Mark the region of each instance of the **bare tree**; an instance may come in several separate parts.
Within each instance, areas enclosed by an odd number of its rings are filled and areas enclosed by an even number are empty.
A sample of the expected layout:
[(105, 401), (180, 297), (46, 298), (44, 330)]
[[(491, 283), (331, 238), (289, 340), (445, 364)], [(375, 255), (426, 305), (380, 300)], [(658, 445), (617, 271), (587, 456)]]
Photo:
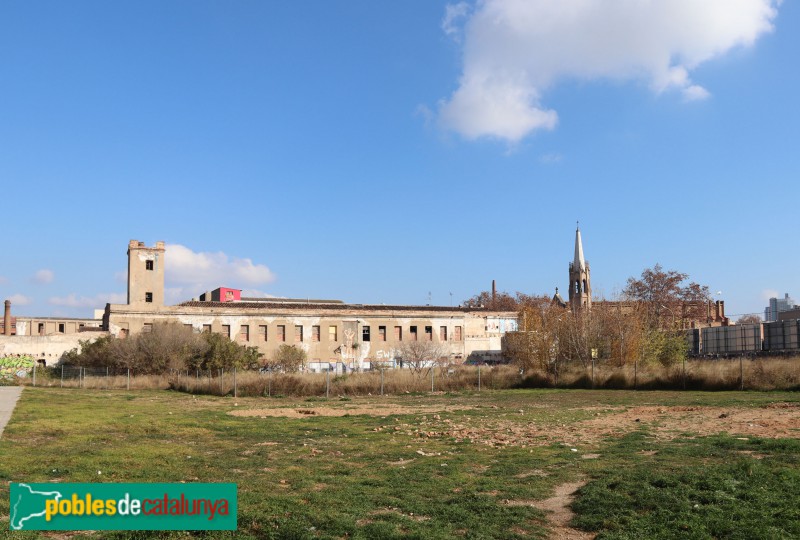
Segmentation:
[(401, 367), (407, 367), (415, 374), (419, 376), (429, 372), (432, 368), (440, 364), (448, 358), (449, 354), (448, 348), (443, 343), (435, 341), (403, 341), (396, 351), (396, 355), (401, 364)]
[(745, 315), (736, 320), (736, 324), (759, 324), (763, 321), (760, 316), (755, 314), (748, 314), (750, 315)]
[(692, 282), (685, 284), (689, 276), (674, 270), (664, 270), (659, 263), (652, 268), (645, 269), (639, 278), (629, 278), (623, 293), (624, 299), (640, 303), (644, 308), (644, 312), (649, 326), (662, 329), (675, 328), (683, 328), (685, 319), (695, 319), (702, 318), (706, 302), (710, 300), (709, 287)]

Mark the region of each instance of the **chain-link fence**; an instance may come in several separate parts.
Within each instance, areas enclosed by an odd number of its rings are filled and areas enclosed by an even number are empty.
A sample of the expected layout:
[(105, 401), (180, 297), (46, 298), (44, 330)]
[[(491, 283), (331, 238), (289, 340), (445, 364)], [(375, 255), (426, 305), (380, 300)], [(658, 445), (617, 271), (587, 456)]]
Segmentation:
[(479, 392), (485, 390), (516, 388), (562, 388), (656, 390), (745, 390), (800, 389), (800, 358), (763, 358), (742, 357), (734, 359), (693, 359), (670, 366), (635, 363), (617, 367), (598, 361), (583, 365), (554, 363), (547, 369), (521, 369), (512, 365), (454, 366), (428, 368), (417, 371), (386, 368), (363, 372), (284, 373), (261, 370), (175, 370), (158, 375), (140, 374), (124, 368), (92, 368), (67, 365), (45, 369), (34, 367), (31, 376), (22, 382), (33, 385), (67, 388), (143, 390), (150, 389), (170, 389), (198, 394), (244, 396), (306, 396), (377, 395), (437, 392)]

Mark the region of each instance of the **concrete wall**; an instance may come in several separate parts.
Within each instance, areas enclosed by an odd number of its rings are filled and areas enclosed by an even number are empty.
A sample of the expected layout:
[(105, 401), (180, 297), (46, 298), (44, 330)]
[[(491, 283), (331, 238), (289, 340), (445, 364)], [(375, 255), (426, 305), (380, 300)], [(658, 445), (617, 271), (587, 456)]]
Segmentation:
[[(503, 333), (516, 329), (517, 314), (513, 312), (472, 311), (454, 308), (351, 306), (333, 308), (324, 305), (306, 306), (255, 305), (248, 303), (207, 303), (193, 302), (191, 306), (173, 306), (147, 310), (125, 305), (108, 305), (108, 331), (120, 337), (146, 331), (148, 325), (160, 322), (173, 322), (189, 326), (196, 332), (209, 331), (226, 335), (241, 344), (256, 347), (269, 359), (282, 344), (295, 345), (306, 351), (309, 362), (342, 362), (355, 368), (368, 368), (373, 362), (392, 363), (402, 342), (413, 340), (411, 329), (416, 326), (418, 342), (427, 340), (426, 327), (431, 327), (430, 340), (444, 344), (452, 362), (498, 360), (501, 354)], [(401, 330), (400, 340), (396, 338), (396, 326)], [(365, 328), (369, 328), (369, 341), (365, 340)]]
[(84, 340), (94, 341), (101, 336), (108, 335), (108, 332), (92, 332), (67, 335), (39, 336), (0, 336), (0, 357), (10, 355), (28, 355), (38, 360), (42, 359), (46, 361), (46, 365), (51, 366), (56, 364), (65, 353), (80, 346), (79, 341)]

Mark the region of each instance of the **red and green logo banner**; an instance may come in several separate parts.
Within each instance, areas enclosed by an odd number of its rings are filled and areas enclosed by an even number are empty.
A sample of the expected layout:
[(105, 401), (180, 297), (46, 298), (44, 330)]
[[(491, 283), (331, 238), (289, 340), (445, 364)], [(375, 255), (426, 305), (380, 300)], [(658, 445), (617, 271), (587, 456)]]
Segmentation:
[(108, 483), (99, 484), (78, 483), (11, 483), (10, 488), (10, 530), (237, 530), (237, 486), (233, 483)]

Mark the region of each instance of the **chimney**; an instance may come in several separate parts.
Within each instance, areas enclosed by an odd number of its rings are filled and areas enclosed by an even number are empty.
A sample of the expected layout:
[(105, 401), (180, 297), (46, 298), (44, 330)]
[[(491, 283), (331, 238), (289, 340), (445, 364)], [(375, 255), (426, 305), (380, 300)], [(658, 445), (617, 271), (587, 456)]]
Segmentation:
[(492, 279), (492, 309), (494, 309), (496, 304), (496, 281)]
[(12, 334), (11, 329), (12, 331), (11, 324), (11, 300), (5, 300), (4, 319), (4, 335), (9, 336)]

